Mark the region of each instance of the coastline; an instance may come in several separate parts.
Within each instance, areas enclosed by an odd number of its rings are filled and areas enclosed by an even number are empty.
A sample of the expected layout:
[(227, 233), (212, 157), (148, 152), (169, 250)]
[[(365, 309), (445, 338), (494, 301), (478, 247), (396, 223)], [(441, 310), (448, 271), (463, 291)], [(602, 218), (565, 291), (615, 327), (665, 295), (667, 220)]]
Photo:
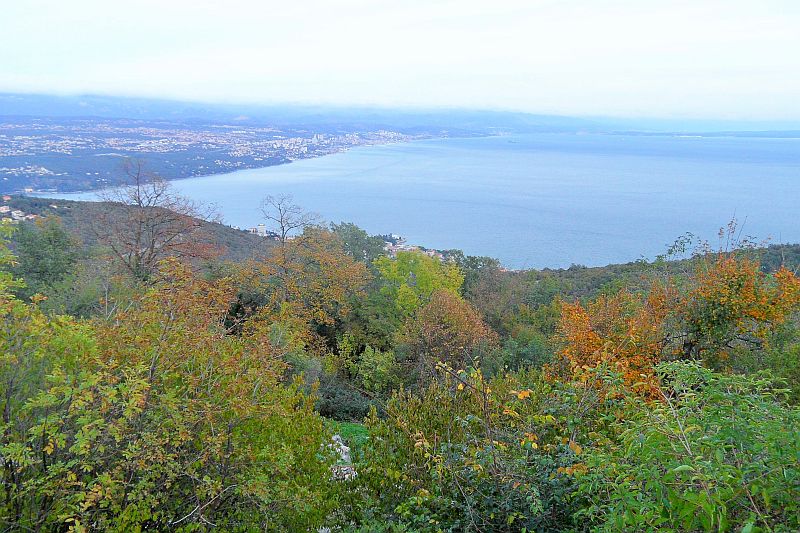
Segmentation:
[[(215, 205), (229, 225), (247, 228), (257, 224), (259, 200), (269, 194), (291, 194), (297, 204), (334, 222), (352, 221), (371, 234), (399, 233), (409, 241), (434, 249), (462, 249), (466, 254), (496, 257), (508, 268), (568, 268), (571, 264), (593, 266), (655, 257), (679, 236), (689, 231), (711, 240), (734, 213), (748, 219), (748, 232), (758, 238), (776, 236), (776, 242), (798, 242), (792, 201), (800, 184), (795, 180), (800, 163), (793, 142), (764, 139), (720, 138), (686, 139), (573, 134), (571, 133), (472, 138), (437, 137), (383, 145), (359, 146), (339, 153), (338, 158), (303, 158), (298, 165), (281, 165), (216, 174), (174, 182), (179, 193), (208, 205)], [(95, 190), (69, 194), (40, 193), (36, 196), (98, 200)]]
[[(290, 165), (299, 162), (318, 159), (359, 150), (364, 150), (374, 147), (380, 147), (411, 144), (427, 141), (445, 141), (449, 139), (470, 139), (499, 137), (507, 135), (502, 133), (497, 134), (453, 135), (440, 136), (430, 135), (419, 136), (404, 140), (395, 140), (384, 142), (366, 142), (362, 144), (347, 146), (329, 152), (309, 155), (310, 156), (292, 158), (275, 163), (224, 170), (219, 172), (211, 172), (187, 176), (172, 177), (160, 176), (169, 182), (181, 182), (187, 180), (222, 176), (248, 170), (259, 170)], [(77, 196), (96, 193), (118, 187), (122, 184), (118, 184), (104, 187), (81, 189), (42, 189), (26, 188), (22, 190), (13, 190), (5, 194), (39, 197), (45, 198), (52, 194), (60, 196), (64, 195)], [(119, 157), (128, 157), (123, 155), (113, 154)], [(143, 156), (142, 160), (146, 162), (147, 158)]]

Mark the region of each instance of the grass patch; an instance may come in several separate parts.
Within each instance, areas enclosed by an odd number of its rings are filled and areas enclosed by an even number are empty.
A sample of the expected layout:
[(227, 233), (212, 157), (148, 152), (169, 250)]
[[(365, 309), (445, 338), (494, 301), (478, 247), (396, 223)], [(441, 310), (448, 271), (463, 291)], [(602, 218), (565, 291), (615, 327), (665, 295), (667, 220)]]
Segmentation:
[(369, 431), (363, 424), (354, 422), (349, 422), (331, 421), (334, 432), (339, 434), (350, 449), (359, 449), (365, 444), (369, 437)]

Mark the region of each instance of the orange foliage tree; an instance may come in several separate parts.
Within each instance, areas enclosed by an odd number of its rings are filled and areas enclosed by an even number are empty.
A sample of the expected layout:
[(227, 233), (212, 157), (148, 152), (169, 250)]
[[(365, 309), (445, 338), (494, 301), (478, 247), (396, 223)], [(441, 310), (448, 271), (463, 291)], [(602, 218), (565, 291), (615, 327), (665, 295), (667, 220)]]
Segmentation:
[(732, 352), (738, 349), (759, 349), (764, 348), (772, 332), (800, 308), (800, 280), (790, 271), (783, 267), (771, 275), (763, 273), (757, 260), (721, 253), (705, 259), (696, 273), (690, 290), (683, 300), (680, 311), (683, 316), (684, 331), (677, 336), (681, 343), (675, 348), (681, 358), (700, 359), (713, 368), (724, 368)]
[(563, 345), (558, 358), (549, 368), (551, 374), (564, 378), (586, 380), (594, 374), (590, 372), (604, 362), (620, 373), (626, 385), (649, 389), (652, 382), (654, 365), (662, 360), (683, 359), (699, 360), (712, 368), (723, 369), (729, 367), (731, 354), (739, 350), (763, 350), (776, 329), (800, 309), (800, 279), (784, 267), (773, 274), (763, 273), (757, 260), (742, 256), (739, 252), (721, 252), (701, 257), (695, 272), (684, 281), (671, 277), (662, 282), (654, 282), (645, 296), (623, 290), (611, 296), (603, 295), (585, 305), (580, 303), (562, 303), (558, 337)]
[(409, 365), (415, 365), (420, 374), (431, 370), (437, 362), (441, 362), (455, 368), (464, 368), (469, 365), (474, 357), (478, 357), (489, 352), (498, 346), (498, 335), (484, 323), (479, 314), (471, 305), (458, 296), (447, 290), (440, 290), (433, 293), (429, 302), (418, 310), (415, 315), (407, 320), (399, 336), (400, 342), (406, 346), (409, 353)]
[(624, 290), (610, 296), (603, 295), (585, 307), (579, 303), (562, 303), (559, 327), (559, 336), (564, 346), (560, 353), (560, 358), (550, 367), (551, 371), (565, 378), (575, 378), (581, 381), (590, 380), (594, 374), (590, 371), (604, 363), (620, 373), (626, 385), (642, 390), (649, 390), (652, 385), (653, 367), (660, 358), (666, 339), (665, 327), (672, 295), (666, 286), (654, 284), (648, 294), (640, 295)]

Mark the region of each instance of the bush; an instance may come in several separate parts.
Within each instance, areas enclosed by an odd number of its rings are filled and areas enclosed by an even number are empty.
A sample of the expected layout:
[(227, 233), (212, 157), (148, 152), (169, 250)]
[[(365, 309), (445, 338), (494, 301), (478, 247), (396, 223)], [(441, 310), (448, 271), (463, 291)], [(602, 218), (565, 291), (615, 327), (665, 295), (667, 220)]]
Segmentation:
[(223, 530), (261, 530), (314, 529), (320, 527), (337, 500), (337, 488), (331, 481), (330, 468), (335, 459), (322, 419), (314, 412), (314, 398), (304, 393), (302, 382), (280, 383), (286, 364), (275, 356), (268, 338), (261, 335), (231, 336), (221, 325), (233, 295), (225, 279), (212, 284), (194, 278), (186, 269), (172, 263), (161, 273), (164, 278), (108, 321), (78, 322), (65, 317), (48, 318), (36, 306), (22, 303), (5, 292), (14, 282), (0, 271), (0, 394), (6, 401), (0, 435), (3, 483), (0, 489), (0, 522), (13, 529), (50, 531), (73, 530), (131, 531), (180, 529), (197, 530), (214, 525)]
[(363, 394), (350, 383), (338, 375), (324, 374), (321, 378), (317, 393), (318, 397), (316, 408), (321, 415), (335, 420), (354, 421), (361, 421), (366, 417), (374, 403), (372, 399)]
[(552, 361), (554, 352), (553, 348), (545, 337), (539, 333), (532, 332), (518, 338), (510, 338), (505, 341), (503, 345), (503, 358), (506, 365), (510, 370), (518, 370), (530, 367), (537, 368), (541, 368), (546, 364)]
[(487, 531), (554, 530), (569, 527), (573, 510), (568, 496), (573, 491), (573, 477), (559, 473), (574, 463), (576, 454), (562, 438), (566, 428), (565, 405), (560, 404), (560, 397), (536, 372), (505, 376), (487, 382), (477, 370), (452, 376), (446, 371), (417, 394), (400, 390), (387, 403), (385, 419), (373, 412), (367, 421), (371, 436), (355, 467), (359, 475), (353, 480), (342, 510), (342, 522), (361, 531)]
[(648, 402), (632, 395), (621, 402), (618, 416), (621, 420), (605, 445), (589, 450), (585, 460), (585, 473), (578, 474), (579, 488), (576, 497), (585, 500), (587, 506), (576, 514), (579, 521), (587, 521), (595, 531), (643, 530), (796, 531), (800, 528), (800, 411), (783, 403), (783, 393), (767, 375), (742, 376), (718, 374), (694, 364), (672, 363), (658, 366), (660, 399)]

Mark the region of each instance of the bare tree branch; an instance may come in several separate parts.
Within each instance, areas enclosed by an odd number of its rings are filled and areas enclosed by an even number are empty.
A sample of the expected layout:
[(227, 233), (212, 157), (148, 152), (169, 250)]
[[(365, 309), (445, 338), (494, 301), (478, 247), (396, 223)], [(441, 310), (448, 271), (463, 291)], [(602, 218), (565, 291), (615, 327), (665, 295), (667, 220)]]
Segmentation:
[(318, 225), (321, 219), (317, 214), (305, 211), (301, 207), (294, 203), (292, 196), (288, 195), (280, 195), (276, 196), (268, 196), (261, 201), (261, 211), (264, 219), (270, 223), (278, 237), (281, 244), (285, 244), (286, 240), (293, 234), (297, 232), (302, 232), (306, 227)]
[(123, 211), (110, 207), (102, 211), (91, 226), (99, 241), (109, 247), (113, 254), (135, 278), (146, 280), (153, 274), (159, 262), (169, 256), (184, 258), (211, 258), (215, 253), (214, 248), (209, 242), (203, 230), (203, 222), (214, 219), (213, 211), (175, 193), (168, 182), (162, 178), (147, 171), (140, 160), (127, 160), (124, 165), (126, 185), (104, 191), (99, 195), (103, 201), (123, 207)]

